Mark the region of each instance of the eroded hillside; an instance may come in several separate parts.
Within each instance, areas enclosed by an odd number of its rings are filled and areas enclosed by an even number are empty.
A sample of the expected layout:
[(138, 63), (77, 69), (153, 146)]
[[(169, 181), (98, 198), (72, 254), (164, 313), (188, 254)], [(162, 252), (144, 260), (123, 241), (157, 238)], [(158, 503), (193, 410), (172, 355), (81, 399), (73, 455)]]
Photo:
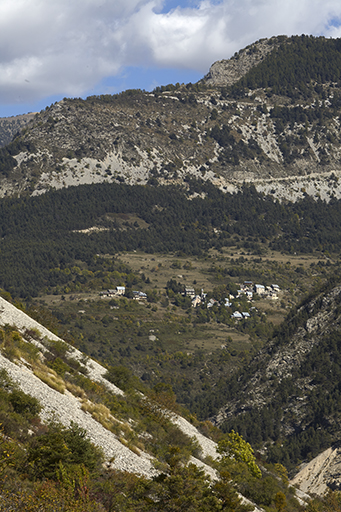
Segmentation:
[[(1, 345), (0, 350), (0, 392), (2, 429), (0, 435), (0, 485), (3, 510), (42, 510), (62, 510), (67, 505), (69, 511), (111, 511), (113, 505), (123, 510), (159, 511), (188, 504), (193, 512), (203, 510), (201, 504), (205, 503), (205, 510), (219, 512), (224, 504), (225, 510), (263, 510), (262, 505), (276, 501), (277, 494), (295, 510), (299, 507), (298, 501), (277, 469), (263, 469), (265, 481), (271, 480), (272, 485), (267, 496), (258, 498), (255, 484), (264, 482), (262, 472), (256, 463), (251, 447), (237, 434), (227, 435), (225, 444), (216, 444), (213, 440), (199, 432), (193, 423), (199, 424), (192, 415), (188, 421), (177, 413), (174, 399), (166, 385), (153, 394), (144, 395), (128, 386), (123, 367), (119, 369), (124, 392), (111, 382), (119, 377), (116, 368), (106, 369), (66, 343), (1, 297), (0, 302)], [(231, 476), (237, 475), (242, 467), (244, 481), (232, 484)], [(199, 428), (217, 435), (212, 426), (207, 423)], [(228, 482), (223, 471), (226, 465), (229, 469)], [(119, 505), (127, 501), (129, 508), (123, 508)], [(188, 495), (188, 485), (195, 494)], [(248, 457), (241, 453), (244, 448)], [(240, 489), (247, 497), (239, 494)], [(249, 499), (255, 499), (258, 506)]]
[[(340, 89), (337, 76), (338, 40), (305, 37), (301, 38), (275, 38), (260, 41), (240, 52), (229, 60), (214, 64), (209, 74), (197, 84), (163, 86), (150, 93), (138, 90), (130, 91), (114, 96), (91, 97), (86, 100), (66, 99), (47, 108), (33, 119), (11, 145), (2, 150), (0, 188), (2, 195), (27, 192), (34, 194), (66, 186), (107, 181), (132, 184), (182, 183), (190, 176), (210, 181), (225, 191), (233, 192), (245, 181), (252, 181), (259, 190), (279, 198), (297, 199), (307, 194), (329, 200), (331, 196), (341, 197), (338, 181), (340, 170), (340, 125), (339, 121)], [(329, 58), (336, 60), (335, 66), (325, 67)], [(335, 176), (336, 185), (330, 188), (329, 176)], [(292, 70), (291, 75), (286, 72), (287, 65)], [(311, 64), (312, 55), (316, 57), (315, 64)], [(300, 70), (306, 66), (304, 77)]]

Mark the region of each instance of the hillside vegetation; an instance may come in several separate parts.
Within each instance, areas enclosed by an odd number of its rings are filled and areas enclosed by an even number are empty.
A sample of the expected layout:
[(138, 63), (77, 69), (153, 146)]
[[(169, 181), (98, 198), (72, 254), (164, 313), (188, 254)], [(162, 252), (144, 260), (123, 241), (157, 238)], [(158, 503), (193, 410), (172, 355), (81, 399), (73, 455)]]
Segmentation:
[(7, 144), (11, 143), (14, 137), (16, 137), (23, 127), (33, 118), (35, 114), (31, 113), (15, 116), (8, 118), (0, 118), (0, 147), (6, 146)]
[[(0, 201), (2, 246), (0, 256), (0, 284), (16, 298), (26, 301), (26, 308), (89, 355), (115, 366), (126, 366), (150, 388), (160, 383), (172, 386), (179, 402), (190, 408), (201, 419), (211, 418), (230, 396), (223, 378), (246, 365), (273, 335), (275, 328), (287, 314), (287, 309), (331, 276), (339, 276), (339, 202), (335, 200), (328, 204), (308, 198), (285, 206), (258, 193), (250, 186), (233, 195), (226, 195), (210, 185), (189, 180), (187, 192), (175, 187), (150, 187), (101, 184), (68, 188), (31, 198), (7, 198)], [(273, 306), (255, 303), (256, 311), (244, 300), (239, 299), (231, 309), (218, 302), (211, 310), (205, 304), (193, 309), (190, 300), (182, 295), (185, 286), (194, 285), (198, 291), (204, 288), (214, 300), (224, 301), (245, 280), (267, 284), (277, 283), (286, 295)], [(155, 260), (132, 269), (128, 257), (114, 255), (127, 251), (147, 251)], [(126, 286), (125, 298), (102, 300), (99, 292), (119, 285)], [(251, 319), (236, 323), (230, 316), (238, 308), (251, 313)], [(136, 288), (148, 294), (146, 302), (141, 304), (131, 299)], [(290, 265), (297, 252), (309, 259), (299, 265)], [(251, 439), (256, 444), (267, 440), (267, 430), (261, 427), (262, 435)], [(233, 426), (249, 439), (250, 432), (238, 423)], [(281, 260), (269, 259), (276, 249), (282, 250)], [(288, 451), (286, 463), (294, 462)], [(321, 441), (318, 448), (323, 448), (328, 441)]]
[(259, 256), (266, 253), (267, 249), (284, 251), (289, 254), (302, 253), (330, 254), (340, 249), (340, 212), (339, 201), (333, 200), (329, 204), (308, 198), (296, 203), (283, 205), (256, 192), (252, 186), (246, 186), (238, 193), (228, 196), (209, 184), (204, 185), (196, 181), (189, 181), (187, 193), (176, 187), (159, 187), (127, 186), (112, 184), (73, 187), (32, 198), (7, 198), (0, 201), (0, 234), (2, 238), (0, 258), (0, 285), (11, 293), (20, 297), (35, 296), (44, 289), (51, 292), (56, 286), (61, 290), (71, 279), (63, 270), (76, 266), (78, 261), (85, 263), (90, 271), (96, 267), (94, 260), (95, 255), (115, 254), (121, 251), (139, 250), (151, 253), (169, 253), (202, 256), (211, 248), (219, 250), (236, 245), (240, 248)]
[[(100, 366), (82, 355), (52, 334), (50, 339), (32, 325), (23, 313), (17, 312), (20, 330), (2, 322), (16, 311), (2, 299), (0, 363), (1, 402), (0, 469), (1, 510), (57, 510), (80, 511), (140, 510), (151, 511), (178, 510), (185, 507), (193, 511), (231, 511), (245, 512), (254, 508), (238, 491), (262, 506), (284, 505), (291, 511), (299, 510), (299, 505), (293, 490), (289, 488), (285, 470), (282, 466), (272, 467), (256, 460), (251, 447), (236, 432), (224, 437), (208, 423), (200, 425), (192, 416), (191, 422), (218, 441), (219, 460), (215, 454), (206, 460), (217, 472), (211, 471), (213, 482), (207, 475), (209, 466), (196, 458), (204, 458), (209, 451), (206, 446), (215, 444), (200, 434), (190, 423), (180, 419), (173, 395), (167, 386), (158, 386), (152, 392), (138, 385), (139, 393), (136, 388), (137, 381), (121, 374), (124, 394), (114, 386), (110, 390), (110, 380), (118, 381), (118, 372), (110, 367), (99, 382)], [(59, 403), (63, 397), (70, 403), (66, 425), (52, 417), (48, 422), (48, 410), (58, 410)], [(77, 408), (88, 418), (83, 429), (73, 421)], [(152, 460), (155, 467), (145, 477), (145, 463)], [(103, 442), (103, 429), (112, 436), (110, 444)], [(98, 441), (102, 440), (102, 450), (90, 440), (90, 436)], [(184, 422), (188, 425), (187, 430), (196, 436), (191, 438), (184, 431)], [(131, 465), (123, 469), (129, 452)], [(30, 388), (30, 394), (21, 390), (23, 386)], [(65, 411), (60, 411), (60, 418), (65, 421)], [(89, 433), (89, 416), (92, 416), (92, 427)], [(114, 445), (114, 457), (107, 458)], [(29, 387), (28, 382), (33, 378), (35, 383)], [(146, 459), (145, 452), (152, 456)]]
[[(237, 430), (256, 446), (267, 446), (267, 460), (275, 460), (282, 463), (290, 469), (305, 460), (310, 459), (326, 448), (339, 443), (339, 432), (338, 425), (340, 418), (339, 383), (340, 321), (340, 288), (333, 279), (320, 293), (310, 296), (290, 312), (286, 320), (275, 331), (271, 340), (241, 372), (237, 372), (232, 378), (225, 381), (221, 379), (214, 406), (219, 409), (219, 402), (228, 404), (219, 410), (215, 420), (227, 432), (232, 428)], [(212, 404), (212, 396), (208, 398)]]

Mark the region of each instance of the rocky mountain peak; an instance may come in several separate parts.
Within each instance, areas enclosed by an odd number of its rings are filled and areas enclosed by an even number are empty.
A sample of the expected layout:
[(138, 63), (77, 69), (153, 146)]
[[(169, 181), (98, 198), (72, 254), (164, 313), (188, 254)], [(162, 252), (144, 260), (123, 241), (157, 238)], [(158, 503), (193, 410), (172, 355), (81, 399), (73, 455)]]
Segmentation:
[(203, 80), (208, 86), (219, 87), (224, 87), (232, 85), (238, 81), (242, 77), (251, 69), (259, 64), (267, 54), (274, 50), (279, 43), (279, 38), (273, 37), (269, 39), (265, 38), (258, 41), (237, 52), (229, 59), (223, 59), (212, 64), (208, 73)]

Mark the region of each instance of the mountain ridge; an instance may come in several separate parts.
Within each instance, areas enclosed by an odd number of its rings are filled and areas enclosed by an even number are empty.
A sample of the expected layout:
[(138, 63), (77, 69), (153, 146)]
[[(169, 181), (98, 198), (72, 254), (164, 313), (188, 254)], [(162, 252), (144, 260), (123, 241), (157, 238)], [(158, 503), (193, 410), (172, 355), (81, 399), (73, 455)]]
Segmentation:
[(273, 37), (269, 39), (265, 38), (259, 40), (236, 53), (229, 59), (223, 59), (212, 64), (209, 71), (204, 77), (202, 81), (208, 85), (226, 87), (234, 84), (240, 80), (251, 69), (259, 64), (266, 56), (269, 52), (278, 47), (279, 42), (287, 38), (279, 36), (280, 37)]
[[(340, 198), (339, 178), (340, 174), (341, 136), (339, 118), (340, 89), (336, 67), (327, 58), (339, 58), (339, 41), (305, 36), (288, 38), (280, 36), (255, 42), (230, 59), (213, 64), (210, 73), (196, 84), (162, 86), (149, 93), (138, 90), (127, 91), (114, 96), (100, 96), (73, 100), (65, 99), (49, 107), (35, 116), (12, 143), (0, 151), (0, 194), (40, 194), (50, 189), (85, 183), (106, 182), (152, 184), (181, 184), (190, 177), (211, 182), (225, 192), (235, 192), (246, 182), (254, 182), (258, 190), (282, 200), (302, 197), (303, 193), (329, 200), (327, 179), (334, 173), (338, 181), (332, 192)], [(244, 62), (240, 74), (230, 70)], [(286, 72), (287, 66), (292, 66), (292, 76)], [(281, 191), (275, 191), (279, 180)], [(286, 77), (286, 82), (282, 84), (282, 74)]]
[[(165, 455), (164, 443), (172, 449), (173, 437), (190, 460), (215, 478), (216, 445), (198, 430), (219, 436), (209, 423), (203, 425), (187, 412), (182, 419), (169, 386), (162, 381), (164, 362), (169, 373), (176, 364), (182, 379), (196, 357), (202, 358), (195, 396), (190, 393), (194, 380), (184, 378), (179, 389), (196, 411), (213, 411), (211, 419), (231, 436), (235, 430), (259, 449), (257, 456), (265, 475), (265, 460), (286, 465), (293, 474), (297, 466), (327, 449), (321, 464), (315, 460), (298, 479), (302, 490), (311, 467), (334, 466), (325, 476), (318, 474), (316, 492), (338, 487), (338, 460), (341, 363), (339, 259), (339, 200), (341, 196), (341, 83), (337, 63), (341, 56), (340, 41), (304, 36), (288, 38), (280, 37), (254, 43), (229, 60), (215, 63), (206, 77), (196, 84), (162, 86), (151, 93), (137, 90), (115, 95), (63, 100), (35, 115), (17, 137), (0, 151), (0, 196), (13, 196), (1, 200), (2, 283), (32, 304), (31, 295), (53, 294), (76, 301), (57, 311), (60, 320), (77, 334), (77, 346), (95, 350), (103, 360), (131, 360), (139, 369), (132, 374), (121, 366), (107, 369), (66, 345), (62, 339), (45, 331), (0, 300), (1, 363), (15, 381), (23, 377), (23, 389), (44, 403), (42, 418), (47, 420), (60, 408), (62, 424), (68, 424), (70, 406), (74, 421), (89, 425), (90, 438), (105, 449), (112, 468), (140, 473), (155, 480), (174, 463), (174, 453)], [(265, 279), (268, 288), (278, 274), (286, 284), (290, 275), (298, 296), (302, 291), (294, 274), (306, 277), (305, 290), (327, 279), (326, 265), (334, 269), (331, 281), (294, 308), (276, 329), (267, 323), (265, 315), (247, 304), (232, 278)], [(192, 262), (175, 260), (193, 254), (208, 261), (203, 271), (212, 276), (210, 307), (203, 302), (199, 310), (192, 310), (191, 299), (180, 294), (190, 283), (180, 269), (192, 269)], [(172, 253), (170, 281), (159, 284), (165, 261), (148, 260), (143, 254), (136, 273), (115, 258), (116, 252), (137, 251)], [(114, 299), (103, 309), (94, 302), (85, 305), (81, 291), (125, 284), (128, 297)], [(197, 323), (220, 323), (217, 353), (208, 362), (192, 337), (203, 342)], [(285, 264), (285, 254), (314, 252), (317, 259), (289, 271), (290, 261)], [(249, 312), (250, 324), (232, 325), (231, 312), (240, 307)], [(277, 308), (277, 321), (295, 301), (293, 288)], [(233, 338), (222, 339), (224, 332), (243, 333), (243, 350), (236, 352)], [(134, 303), (135, 286), (147, 291), (145, 307)], [(53, 391), (56, 408), (42, 401), (46, 385)], [(249, 497), (258, 493), (256, 481), (243, 484)], [(274, 491), (260, 501), (265, 506), (275, 505)], [(232, 291), (240, 300), (229, 310), (226, 302)], [(159, 380), (153, 390), (143, 386), (142, 379), (153, 383), (153, 371)], [(167, 336), (155, 335), (161, 317)], [(162, 444), (154, 433), (167, 424)], [(273, 262), (261, 258), (271, 251), (279, 251)], [(172, 332), (175, 339), (171, 356), (167, 353)], [(91, 327), (92, 336), (85, 340), (84, 325)], [(190, 279), (196, 286), (201, 273), (192, 274)], [(153, 416), (144, 424), (143, 413)], [(293, 73), (282, 79), (289, 66)], [(154, 364), (142, 366), (152, 356)], [(100, 432), (92, 431), (97, 420)]]

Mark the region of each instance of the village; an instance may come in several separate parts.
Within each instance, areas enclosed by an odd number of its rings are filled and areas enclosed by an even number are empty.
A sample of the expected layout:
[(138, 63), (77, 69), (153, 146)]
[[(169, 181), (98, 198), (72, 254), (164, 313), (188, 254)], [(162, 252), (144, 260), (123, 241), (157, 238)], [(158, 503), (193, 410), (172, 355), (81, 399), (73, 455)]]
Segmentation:
[[(231, 294), (220, 301), (212, 297), (207, 299), (208, 294), (202, 289), (199, 295), (194, 288), (185, 286), (182, 292), (182, 296), (191, 298), (191, 306), (194, 308), (205, 306), (209, 309), (216, 305), (234, 309), (231, 315), (231, 319), (240, 320), (250, 318), (250, 312), (248, 312), (256, 309), (255, 307), (243, 308), (249, 311), (238, 311), (241, 302), (252, 303), (255, 298), (259, 298), (273, 300), (278, 300), (281, 290), (277, 284), (266, 285), (260, 284), (255, 284), (251, 281), (244, 281), (239, 287), (235, 295)], [(125, 286), (116, 286), (116, 289), (109, 289), (100, 292), (100, 297), (105, 298), (117, 298), (127, 296)], [(133, 290), (128, 298), (141, 302), (147, 301), (148, 297), (147, 293), (137, 290)], [(240, 300), (240, 303), (236, 301)]]
[[(215, 305), (222, 305), (228, 308), (233, 306), (233, 301), (240, 299), (246, 299), (247, 302), (251, 303), (255, 295), (260, 298), (266, 298), (272, 300), (278, 300), (280, 291), (278, 284), (272, 284), (271, 286), (267, 286), (260, 284), (254, 284), (250, 281), (244, 281), (244, 283), (240, 285), (236, 295), (231, 294), (222, 301), (219, 301), (214, 298), (207, 299), (207, 294), (202, 289), (200, 295), (196, 295), (194, 288), (185, 287), (184, 295), (192, 297), (192, 306), (197, 307), (206, 304), (207, 308), (211, 308)], [(238, 320), (250, 318), (250, 313), (246, 311), (240, 311), (236, 310), (231, 314), (231, 318)]]

